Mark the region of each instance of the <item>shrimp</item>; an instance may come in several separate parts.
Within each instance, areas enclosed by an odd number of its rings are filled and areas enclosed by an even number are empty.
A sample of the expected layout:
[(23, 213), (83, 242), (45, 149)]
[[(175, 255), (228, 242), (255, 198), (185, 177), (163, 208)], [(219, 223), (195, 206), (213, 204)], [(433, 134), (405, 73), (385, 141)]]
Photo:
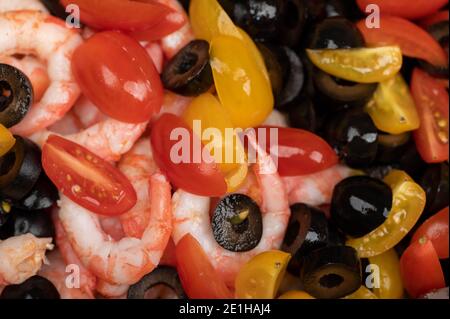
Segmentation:
[(172, 236), (176, 245), (185, 234), (190, 234), (197, 239), (214, 267), (229, 286), (233, 287), (235, 278), (242, 265), (254, 256), (262, 252), (273, 249), (279, 249), (282, 243), (290, 215), (287, 195), (281, 179), (276, 171), (275, 163), (269, 155), (257, 144), (255, 134), (251, 134), (248, 141), (258, 151), (258, 156), (254, 171), (260, 186), (262, 201), (261, 210), (263, 214), (263, 235), (257, 247), (247, 252), (232, 252), (221, 247), (214, 238), (211, 230), (209, 212), (210, 198), (193, 195), (183, 190), (179, 190), (174, 194), (172, 203), (173, 207), (174, 228)]
[(12, 11), (29, 10), (42, 11), (40, 12), (48, 13), (48, 11), (44, 5), (38, 0), (3, 0), (5, 1), (0, 1), (0, 13)]
[(0, 63), (8, 64), (14, 66), (25, 74), (29, 79), (31, 83), (33, 88), (34, 98), (34, 102), (40, 101), (45, 92), (50, 84), (50, 81), (45, 64), (41, 62), (37, 59), (31, 56), (26, 56), (21, 59), (15, 57), (5, 56), (0, 56)]
[[(87, 293), (87, 292), (80, 288), (70, 286), (71, 282), (68, 282), (69, 277), (67, 277), (71, 275), (70, 269), (68, 268), (66, 263), (62, 257), (59, 251), (56, 250), (48, 254), (48, 265), (46, 264), (43, 265), (38, 274), (43, 277), (51, 281), (58, 291), (62, 299), (93, 299), (94, 297), (91, 293)], [(71, 274), (75, 275), (75, 273)]]
[(167, 113), (172, 114), (179, 116), (181, 116), (192, 101), (192, 98), (186, 97), (167, 91), (166, 91), (164, 95), (164, 98), (163, 105), (160, 112), (153, 120), (155, 120), (161, 116), (162, 115)]
[(86, 97), (83, 94), (77, 101), (73, 107), (72, 110), (75, 116), (77, 117), (84, 128), (87, 128), (108, 119), (108, 117), (104, 114)]
[(76, 134), (80, 132), (83, 128), (83, 127), (80, 121), (77, 116), (75, 116), (73, 112), (69, 111), (64, 117), (49, 127), (49, 130), (57, 134), (64, 135)]
[(47, 250), (53, 249), (52, 240), (51, 238), (37, 238), (31, 234), (27, 234), (19, 236), (13, 237), (0, 242), (0, 285), (19, 284), (23, 282), (27, 279), (35, 275), (41, 267), (45, 259), (45, 254)]
[(12, 128), (12, 133), (24, 136), (28, 136), (51, 125), (63, 117), (70, 109), (77, 99), (80, 93), (80, 89), (75, 80), (71, 68), (71, 58), (74, 51), (82, 42), (82, 38), (76, 30), (66, 28), (64, 22), (48, 14), (37, 11), (13, 11), (0, 14), (0, 49), (1, 55), (10, 56), (15, 54), (34, 55), (40, 60), (46, 62), (50, 83), (41, 100), (34, 103), (25, 117), (21, 122)]
[(184, 15), (186, 21), (185, 25), (178, 30), (166, 36), (161, 39), (161, 46), (164, 53), (167, 59), (170, 59), (174, 56), (185, 46), (191, 41), (194, 40), (194, 35), (188, 18), (184, 9), (181, 5), (178, 0), (157, 0), (158, 2), (166, 5), (178, 11), (179, 13)]
[(352, 175), (352, 170), (345, 166), (341, 165), (337, 165), (326, 170), (313, 174), (304, 176), (284, 177), (282, 179), (289, 196), (289, 202), (291, 205), (297, 203), (302, 203), (314, 206), (319, 206), (331, 203), (332, 195), (335, 186), (342, 180)]
[(129, 288), (129, 285), (123, 284), (112, 284), (106, 281), (100, 280), (99, 281), (96, 288), (96, 289), (99, 294), (106, 298), (123, 299), (125, 299)]
[(152, 42), (148, 43), (144, 43), (142, 46), (144, 47), (148, 54), (151, 58), (159, 74), (161, 74), (163, 69), (164, 61), (164, 53), (162, 50), (161, 46), (156, 42)]
[[(118, 241), (113, 240), (105, 234), (101, 227), (98, 216), (79, 206), (63, 196), (59, 202), (59, 217), (66, 231), (67, 236), (77, 254), (85, 266), (96, 276), (102, 280), (115, 285), (128, 285), (136, 283), (146, 274), (150, 272), (158, 265), (169, 240), (172, 229), (170, 192), (170, 185), (164, 175), (156, 173), (150, 176), (150, 194), (143, 194), (140, 190), (136, 189), (139, 205), (151, 198), (151, 207), (150, 218), (141, 238), (125, 237)], [(137, 143), (135, 150), (141, 150), (145, 144), (150, 145), (150, 141), (147, 139)], [(130, 175), (133, 186), (137, 182)]]

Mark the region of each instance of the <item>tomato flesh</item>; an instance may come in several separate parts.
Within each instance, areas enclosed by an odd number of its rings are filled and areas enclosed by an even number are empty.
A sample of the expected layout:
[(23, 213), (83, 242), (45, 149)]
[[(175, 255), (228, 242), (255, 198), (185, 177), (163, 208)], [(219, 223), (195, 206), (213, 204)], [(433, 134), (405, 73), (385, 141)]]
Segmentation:
[(205, 151), (200, 139), (187, 125), (181, 118), (172, 114), (164, 114), (152, 125), (151, 136), (151, 141), (155, 160), (159, 167), (176, 187), (200, 196), (221, 196), (225, 194), (227, 190), (227, 185), (224, 176), (219, 167), (214, 161), (209, 152)]
[(74, 53), (72, 61), (72, 67), (74, 75), (84, 94), (105, 114), (119, 121), (131, 123), (139, 123), (147, 121), (160, 110), (163, 100), (163, 87), (158, 73), (151, 59), (143, 47), (136, 41), (123, 33), (115, 31), (106, 31), (94, 35), (78, 48)]
[(177, 268), (180, 279), (184, 289), (189, 298), (196, 299), (232, 299), (232, 294), (211, 264), (197, 240), (189, 234), (187, 234), (180, 240), (176, 246), (176, 250)]
[(409, 295), (414, 298), (419, 297), (433, 290), (445, 287), (445, 281), (437, 253), (433, 246), (432, 242), (425, 237), (424, 237), (419, 240), (411, 244), (405, 251), (401, 257), (400, 262), (400, 270), (405, 288)]
[[(318, 136), (305, 130), (270, 126), (262, 126), (256, 130), (258, 135), (258, 142), (261, 143), (259, 139), (261, 137), (260, 133), (265, 131), (266, 139), (265, 144), (266, 152), (278, 158), (278, 171), (281, 176), (296, 176), (314, 174), (334, 166), (338, 163), (339, 159), (334, 151), (328, 143)], [(276, 155), (271, 149), (271, 132), (276, 129), (278, 133), (278, 151)]]
[(393, 45), (399, 45), (403, 54), (407, 56), (422, 59), (434, 65), (444, 66), (448, 65), (448, 61), (447, 56), (444, 50), (440, 45), (431, 35), (421, 28), (408, 20), (397, 17), (383, 16), (380, 18), (381, 28), (369, 28), (365, 20), (361, 20), (357, 25), (358, 28), (362, 33), (367, 44), (372, 46)]
[(412, 238), (412, 242), (420, 241), (420, 238), (426, 237), (430, 239), (440, 259), (444, 259), (449, 258), (449, 208), (447, 207), (431, 217), (422, 224), (418, 229)]
[(63, 194), (79, 205), (97, 214), (113, 216), (121, 214), (131, 209), (136, 203), (137, 199), (135, 191), (129, 180), (116, 168), (112, 165), (80, 145), (55, 135), (51, 135), (43, 146), (42, 153), (42, 165), (47, 175), (50, 179)]
[(449, 103), (449, 96), (447, 91), (441, 83), (420, 69), (415, 69), (412, 76), (411, 87), (413, 97), (421, 120), (421, 127), (413, 133), (417, 149), (424, 161), (428, 163), (439, 163), (449, 159), (448, 149), (449, 145), (449, 111), (448, 107)]
[(357, 0), (357, 4), (363, 12), (366, 12), (366, 8), (370, 5), (377, 5), (380, 9), (382, 15), (390, 15), (402, 17), (410, 19), (414, 19), (423, 17), (433, 13), (448, 3), (448, 0), (413, 0), (415, 1), (407, 0)]

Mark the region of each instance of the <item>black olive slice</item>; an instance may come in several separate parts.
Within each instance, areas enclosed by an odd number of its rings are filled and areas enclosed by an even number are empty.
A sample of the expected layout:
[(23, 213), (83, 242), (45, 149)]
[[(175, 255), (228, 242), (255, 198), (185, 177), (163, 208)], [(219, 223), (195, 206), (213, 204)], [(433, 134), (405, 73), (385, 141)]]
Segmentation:
[[(430, 26), (427, 30), (439, 44), (443, 47), (446, 52), (448, 58), (449, 50), (449, 20), (443, 21), (437, 23)], [(442, 78), (448, 78), (448, 72), (449, 74), (448, 66), (438, 66), (419, 59), (419, 64), (425, 71), (434, 76)]]
[(247, 31), (252, 38), (265, 41), (271, 41), (276, 40), (279, 31), (278, 26), (281, 16), (281, 12), (284, 0), (249, 0), (240, 3), (237, 1), (229, 1), (234, 3), (233, 18), (237, 24)]
[(317, 128), (316, 111), (313, 103), (308, 96), (301, 96), (289, 105), (288, 113), (289, 123), (291, 127), (307, 130), (313, 132), (315, 132)]
[(55, 16), (63, 20), (66, 20), (68, 14), (63, 6), (60, 2), (60, 0), (40, 0), (53, 16)]
[(0, 238), (2, 241), (11, 237), (18, 236), (30, 233), (39, 238), (55, 238), (55, 229), (50, 214), (45, 211), (24, 211), (16, 209), (13, 209), (7, 221), (0, 230)]
[(9, 202), (2, 199), (0, 199), (0, 229), (7, 221), (9, 217), (12, 210), (12, 207), (10, 203)]
[(305, 76), (303, 63), (298, 55), (291, 49), (287, 47), (280, 47), (280, 59), (285, 60), (287, 65), (283, 83), (284, 83), (283, 88), (277, 99), (276, 103), (278, 108), (285, 106), (293, 101), (296, 97), (300, 95), (304, 86), (305, 80)]
[(216, 208), (212, 220), (212, 228), (214, 237), (219, 245), (228, 250), (236, 252), (242, 252), (251, 250), (257, 246), (262, 237), (262, 232), (263, 228), (261, 211), (256, 203), (248, 196), (241, 194), (232, 194), (221, 199)]
[(354, 176), (345, 179), (336, 185), (333, 192), (331, 207), (330, 211), (332, 219), (341, 230), (348, 235), (354, 237), (361, 237), (367, 234), (382, 224), (387, 218), (392, 207), (392, 190), (388, 185), (381, 181), (371, 177), (365, 176)]
[(311, 224), (311, 214), (310, 207), (304, 204), (296, 204), (290, 207), (291, 214), (283, 242), (282, 246), (282, 250), (291, 254), (291, 255), (295, 255), (302, 246), (307, 234)]
[(60, 295), (58, 291), (51, 281), (45, 278), (36, 275), (28, 279), (21, 284), (15, 285), (10, 285), (4, 288), (0, 295), (0, 299), (60, 299)]
[(0, 193), (6, 198), (14, 200), (19, 200), (29, 193), (37, 181), (42, 170), (41, 161), (41, 153), (39, 147), (31, 141), (25, 138), (19, 136), (15, 136), (16, 141), (13, 147), (10, 151), (0, 158)]
[(327, 97), (333, 100), (340, 102), (352, 102), (364, 100), (368, 100), (373, 94), (377, 88), (377, 84), (368, 84), (349, 82), (351, 83), (342, 84), (342, 81), (339, 81), (334, 77), (320, 70), (316, 69), (313, 79), (314, 79), (315, 86), (317, 89), (319, 91)]
[(277, 97), (281, 94), (283, 87), (283, 70), (278, 58), (277, 54), (268, 46), (260, 42), (257, 43), (258, 48), (262, 55), (269, 75), (274, 95)]
[(188, 44), (176, 55), (172, 59), (165, 67), (161, 76), (163, 84), (165, 88), (181, 95), (190, 96), (197, 96), (209, 90), (213, 83), (213, 78), (210, 64), (209, 47), (209, 43), (203, 40), (193, 40)]
[(13, 126), (18, 123), (24, 118), (30, 107), (33, 101), (33, 90), (31, 82), (23, 72), (12, 66), (0, 63), (0, 124), (1, 124), (8, 128)]
[(365, 43), (364, 39), (361, 33), (355, 25), (347, 19), (340, 17), (332, 17), (323, 20), (317, 24), (312, 33), (308, 47), (312, 49), (342, 49), (364, 47)]
[(131, 285), (128, 291), (127, 298), (130, 299), (146, 299), (146, 293), (155, 287), (159, 285), (163, 285), (173, 290), (173, 292), (177, 295), (178, 299), (186, 299), (186, 295), (183, 289), (177, 272), (175, 268), (164, 266), (160, 266), (154, 270), (150, 273), (144, 276), (137, 284)]
[(445, 163), (429, 165), (425, 172), (420, 180), (420, 184), (425, 191), (427, 200), (425, 210), (421, 217), (422, 220), (436, 213), (449, 205), (449, 167), (448, 163), (444, 162)]
[(295, 47), (299, 44), (304, 28), (306, 22), (307, 14), (307, 9), (305, 5), (303, 0), (284, 0), (282, 9), (280, 13), (279, 25), (279, 41), (283, 44), (290, 47)]
[(361, 265), (355, 249), (347, 246), (336, 246), (334, 247), (326, 247), (313, 251), (302, 259), (301, 273), (300, 278), (304, 286), (305, 291), (316, 298), (325, 299), (330, 299), (341, 298), (355, 292), (361, 285)]
[(27, 195), (21, 199), (17, 201), (13, 201), (14, 207), (25, 210), (40, 210), (50, 208), (59, 198), (59, 194), (58, 190), (54, 184), (50, 180), (44, 172), (42, 172), (38, 180), (31, 191)]

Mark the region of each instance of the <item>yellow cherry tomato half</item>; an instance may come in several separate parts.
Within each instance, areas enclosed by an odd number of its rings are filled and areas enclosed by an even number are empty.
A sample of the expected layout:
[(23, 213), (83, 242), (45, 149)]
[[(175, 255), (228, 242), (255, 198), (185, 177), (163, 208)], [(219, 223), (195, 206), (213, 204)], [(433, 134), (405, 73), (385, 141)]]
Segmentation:
[(379, 255), (389, 250), (399, 243), (415, 225), (423, 211), (425, 206), (426, 196), (425, 191), (417, 184), (413, 180), (410, 176), (403, 171), (397, 170), (393, 170), (385, 177), (384, 182), (391, 187), (393, 194), (393, 199), (392, 208), (386, 221), (377, 228), (365, 236), (348, 240), (347, 245), (355, 248), (358, 252), (359, 257), (366, 258)]
[(246, 128), (255, 127), (263, 123), (264, 121), (272, 111), (274, 106), (274, 99), (269, 78), (267, 74), (267, 70), (261, 66), (262, 62), (255, 58), (255, 49), (249, 49), (248, 43), (235, 37), (225, 36), (219, 36), (212, 39), (210, 52), (213, 75), (217, 92), (222, 105), (227, 111), (235, 127)]
[(4, 126), (0, 124), (0, 156), (2, 156), (6, 154), (15, 144), (15, 139), (9, 130)]
[(375, 286), (373, 289), (374, 294), (378, 296), (378, 298), (383, 299), (402, 299), (404, 294), (403, 285), (400, 272), (400, 262), (397, 254), (394, 249), (391, 249), (377, 256), (369, 257), (369, 264), (377, 267), (377, 269), (371, 271), (379, 271), (379, 287)]
[(353, 293), (352, 294), (345, 297), (342, 299), (378, 299), (378, 297), (372, 292), (367, 288), (365, 286), (361, 286), (358, 290)]
[(280, 296), (278, 299), (316, 299), (304, 291), (289, 291)]
[(385, 46), (387, 47), (346, 49), (335, 49), (307, 50), (307, 55), (314, 65), (323, 71), (339, 78), (359, 83), (375, 83), (384, 81), (393, 77), (400, 71), (402, 64), (402, 53), (399, 47), (395, 46)]
[(407, 84), (399, 72), (396, 76), (380, 83), (371, 100), (366, 107), (366, 112), (370, 115), (376, 126), (379, 130), (392, 134), (400, 134), (418, 129), (420, 125), (420, 119), (413, 99)]
[(242, 299), (272, 299), (276, 296), (278, 289), (285, 274), (288, 263), (291, 257), (290, 254), (280, 251), (273, 250), (273, 251), (264, 252), (254, 257), (242, 267), (235, 281), (235, 293), (237, 298)]

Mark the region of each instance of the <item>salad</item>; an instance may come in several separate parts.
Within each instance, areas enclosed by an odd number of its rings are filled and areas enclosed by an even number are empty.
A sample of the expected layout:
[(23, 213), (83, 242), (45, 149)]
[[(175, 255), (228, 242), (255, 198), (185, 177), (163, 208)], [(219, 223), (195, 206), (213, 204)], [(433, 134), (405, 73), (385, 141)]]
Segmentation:
[(449, 221), (449, 94), (449, 15), (448, 0), (193, 0), (0, 0), (0, 299), (84, 299), (107, 298), (150, 299), (396, 299), (411, 298), (448, 299)]

